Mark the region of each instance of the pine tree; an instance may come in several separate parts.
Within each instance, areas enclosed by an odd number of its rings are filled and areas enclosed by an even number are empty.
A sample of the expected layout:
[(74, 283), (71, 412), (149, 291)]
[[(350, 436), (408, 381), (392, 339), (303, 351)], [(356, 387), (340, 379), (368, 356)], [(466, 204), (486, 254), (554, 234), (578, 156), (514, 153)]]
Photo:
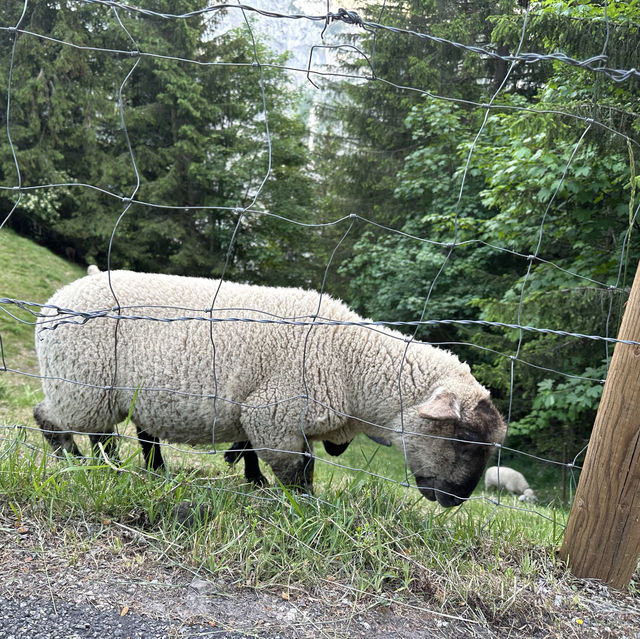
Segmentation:
[[(300, 226), (277, 223), (270, 213), (306, 222), (310, 214), (311, 180), (307, 172), (306, 131), (296, 112), (297, 96), (278, 69), (253, 65), (256, 58), (263, 64), (276, 59), (260, 42), (254, 46), (247, 28), (216, 35), (213, 22), (217, 14), (198, 13), (188, 18), (164, 18), (158, 13), (187, 14), (201, 7), (195, 0), (138, 2), (155, 14), (71, 2), (30, 4), (21, 26), (44, 36), (94, 48), (83, 49), (23, 34), (18, 41), (11, 89), (12, 107), (9, 119), (24, 185), (76, 182), (92, 186), (43, 189), (23, 198), (10, 223), (60, 252), (70, 248), (78, 261), (95, 261), (105, 266), (111, 234), (121, 215), (110, 250), (111, 267), (213, 276), (222, 272), (232, 236), (238, 225), (225, 274), (263, 282), (286, 283), (309, 281), (308, 264), (294, 257), (301, 232), (310, 247), (316, 240)], [(3, 185), (16, 183), (10, 149), (3, 144), (1, 161)], [(3, 23), (11, 23), (19, 2), (12, 2), (0, 9)], [(11, 48), (11, 37), (6, 32), (0, 55), (6, 72)], [(246, 213), (238, 226), (239, 211), (249, 206), (256, 210)], [(12, 197), (5, 191), (2, 195), (9, 206)]]

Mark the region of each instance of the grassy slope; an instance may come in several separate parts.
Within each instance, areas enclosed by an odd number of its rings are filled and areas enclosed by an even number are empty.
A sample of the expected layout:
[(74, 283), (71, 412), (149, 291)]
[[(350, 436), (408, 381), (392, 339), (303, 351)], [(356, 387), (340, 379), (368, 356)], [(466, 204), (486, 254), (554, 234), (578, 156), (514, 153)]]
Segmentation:
[[(85, 273), (85, 268), (71, 264), (46, 249), (6, 228), (0, 231), (0, 297), (44, 304), (55, 290)], [(33, 345), (33, 316), (12, 304), (0, 305), (0, 327), (5, 365), (9, 369), (31, 373), (38, 372)], [(0, 377), (0, 423), (31, 422), (31, 409), (38, 397), (39, 381), (11, 372), (1, 372)]]

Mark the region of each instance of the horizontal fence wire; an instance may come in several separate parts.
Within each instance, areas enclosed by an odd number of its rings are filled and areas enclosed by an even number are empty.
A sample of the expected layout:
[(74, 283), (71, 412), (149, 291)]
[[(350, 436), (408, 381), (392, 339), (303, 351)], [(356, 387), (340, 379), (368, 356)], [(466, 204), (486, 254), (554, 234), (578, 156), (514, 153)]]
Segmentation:
[[(82, 325), (95, 319), (126, 320), (138, 320), (163, 323), (188, 322), (270, 324), (287, 326), (330, 327), (338, 326), (383, 327), (413, 328), (422, 326), (443, 325), (455, 325), (482, 326), (517, 330), (597, 341), (615, 344), (640, 345), (639, 341), (578, 333), (554, 329), (484, 320), (450, 319), (427, 319), (411, 321), (362, 320), (358, 321), (336, 320), (319, 316), (279, 317), (258, 308), (238, 308), (216, 307), (212, 313), (244, 312), (272, 316), (267, 318), (243, 317), (217, 317), (190, 315), (167, 317), (148, 315), (132, 315), (115, 313), (113, 308), (108, 310), (82, 311), (26, 301), (0, 297), (0, 304), (13, 305), (22, 310), (27, 310), (35, 318), (30, 321), (18, 317), (5, 308), (0, 309), (19, 323), (43, 326), (43, 330), (55, 330), (60, 326), (67, 324)], [(391, 334), (390, 338), (411, 343), (412, 339), (404, 335)], [(55, 310), (55, 315), (41, 315), (35, 308), (45, 308)], [(171, 306), (165, 308), (173, 310), (196, 311), (205, 309), (188, 309)], [(118, 311), (141, 307), (137, 306), (128, 305), (116, 307)], [(36, 318), (43, 318), (40, 322)]]
[[(0, 311), (16, 323), (38, 325), (40, 331), (55, 331), (66, 325), (84, 326), (103, 319), (113, 323), (114, 368), (111, 383), (102, 385), (65, 377), (49, 378), (53, 381), (115, 393), (169, 394), (213, 402), (210, 449), (185, 448), (170, 441), (161, 446), (188, 455), (204, 456), (217, 454), (216, 427), (220, 405), (232, 405), (238, 408), (271, 408), (293, 402), (302, 402), (299, 427), (306, 441), (305, 414), (315, 406), (341, 418), (365, 422), (357, 415), (352, 415), (315, 398), (309, 371), (308, 341), (312, 332), (339, 327), (354, 327), (383, 334), (405, 343), (395, 382), (400, 403), (400, 424), (393, 426), (371, 422), (378, 429), (406, 437), (436, 439), (496, 447), (498, 465), (504, 452), (567, 469), (575, 485), (582, 449), (568, 462), (561, 462), (497, 443), (417, 433), (407, 426), (404, 417), (408, 408), (402, 396), (405, 357), (408, 349), (419, 347), (417, 329), (436, 326), (482, 327), (504, 332), (517, 331), (514, 351), (507, 353), (471, 342), (446, 342), (439, 345), (462, 345), (497, 354), (510, 362), (511, 378), (507, 419), (511, 415), (514, 396), (514, 366), (530, 366), (564, 378), (604, 383), (602, 379), (571, 374), (526, 361), (521, 353), (525, 333), (601, 342), (607, 347), (619, 343), (640, 347), (639, 341), (615, 339), (609, 333), (614, 298), (624, 300), (629, 293), (622, 276), (625, 253), (629, 250), (627, 235), (619, 256), (609, 256), (620, 264), (615, 285), (570, 271), (544, 257), (542, 250), (545, 222), (566, 175), (589, 132), (595, 129), (612, 134), (633, 149), (639, 142), (605, 122), (573, 112), (500, 103), (512, 70), (521, 65), (534, 66), (549, 63), (585, 70), (603, 82), (623, 83), (639, 81), (640, 73), (636, 68), (622, 69), (610, 67), (606, 40), (600, 54), (577, 60), (561, 52), (541, 53), (524, 51), (528, 22), (536, 12), (522, 9), (519, 42), (515, 53), (501, 54), (492, 47), (459, 42), (383, 23), (384, 9), (377, 21), (367, 20), (354, 11), (339, 8), (319, 14), (287, 13), (243, 3), (210, 5), (196, 11), (179, 14), (157, 12), (128, 3), (105, 0), (81, 0), (77, 4), (112, 13), (130, 45), (129, 49), (96, 47), (31, 31), (22, 24), (31, 0), (24, 0), (23, 10), (14, 25), (0, 25), (0, 36), (12, 42), (8, 76), (5, 137), (15, 166), (15, 182), (5, 178), (0, 191), (16, 196), (12, 208), (0, 221), (0, 229), (7, 224), (23, 199), (37, 193), (69, 189), (100, 193), (122, 207), (108, 242), (107, 274), (114, 302), (110, 308), (87, 310), (59, 307), (41, 300), (25, 300), (8, 295), (0, 297)], [(272, 125), (263, 72), (268, 69), (284, 70), (319, 88), (315, 81), (325, 77), (339, 83), (367, 83), (419, 94), (484, 112), (483, 120), (461, 163), (461, 184), (452, 214), (453, 239), (444, 243), (381, 224), (365, 215), (350, 213), (329, 221), (309, 223), (272, 212), (261, 199), (265, 184), (272, 178)], [(269, 159), (246, 206), (176, 205), (139, 198), (141, 178), (127, 124), (128, 108), (125, 97), (128, 83), (140, 60), (168, 61), (227, 69), (239, 74), (256, 73), (262, 130), (259, 137)], [(18, 148), (14, 144), (11, 102), (17, 42), (22, 38), (131, 61), (114, 96), (134, 180), (129, 193), (72, 180), (24, 185)], [(516, 111), (557, 116), (584, 126), (542, 214), (533, 254), (477, 238), (459, 239), (459, 224), (471, 161), (491, 113)], [(117, 285), (113, 284), (111, 251), (121, 221), (130, 214), (133, 207), (181, 211), (210, 211), (228, 215), (232, 228), (215, 294), (205, 308), (120, 304)], [(269, 218), (314, 231), (332, 226), (346, 227), (325, 265), (315, 313), (292, 317), (280, 316), (259, 308), (221, 306), (217, 298), (227, 275), (232, 253), (246, 219)], [(335, 255), (344, 239), (355, 234), (356, 225), (360, 230), (369, 228), (411, 241), (439, 247), (444, 258), (424, 297), (420, 318), (412, 321), (386, 320), (341, 321), (321, 315), (327, 279)], [(397, 37), (420, 39), (485, 59), (499, 60), (509, 67), (504, 78), (487, 102), (477, 102), (436, 94), (424, 87), (406, 86), (377, 74), (375, 49), (324, 41), (335, 23), (346, 25), (356, 40), (367, 34), (392, 34)], [(299, 394), (260, 404), (250, 404), (227, 398), (219, 387), (218, 346), (213, 326), (225, 323), (287, 326), (305, 328)], [(121, 328), (129, 323), (208, 323), (212, 358), (211, 383), (207, 392), (120, 383)], [(432, 296), (440, 276), (455, 251), (463, 247), (482, 248), (521, 259), (523, 266), (516, 324), (482, 319), (427, 318)], [(253, 61), (197, 60), (142, 50), (123, 22), (124, 15), (174, 22), (200, 17), (225, 20), (232, 15), (241, 20), (232, 23), (243, 29), (253, 54)], [(588, 285), (609, 300), (605, 335), (586, 334), (561, 328), (534, 326), (520, 322), (526, 292), (535, 265), (543, 265), (576, 279), (576, 288)], [(263, 62), (256, 40), (256, 21), (263, 19), (315, 24), (314, 38), (308, 42), (308, 66)], [(358, 73), (313, 66), (320, 49), (351, 53), (366, 62)], [(370, 468), (357, 468), (318, 456), (320, 462), (348, 472), (362, 472), (410, 491), (416, 488), (409, 479), (407, 455), (404, 449), (404, 479), (398, 480), (379, 474)], [(0, 457), (19, 446), (34, 447), (31, 443), (20, 440), (18, 432), (39, 432), (31, 424), (1, 424), (5, 447)], [(7, 365), (6, 345), (11, 336), (0, 336), (2, 372), (31, 380), (42, 376)], [(468, 500), (484, 500), (497, 507), (535, 511), (535, 507), (509, 502), (499, 493), (495, 499), (491, 495), (473, 496)], [(305, 456), (305, 451), (250, 446), (247, 450)], [(602, 19), (603, 32), (611, 26), (606, 10)], [(118, 438), (136, 443), (136, 438), (116, 431)], [(632, 211), (630, 230), (637, 217), (639, 207)], [(69, 434), (92, 434), (68, 429)], [(403, 334), (387, 329), (403, 329)]]

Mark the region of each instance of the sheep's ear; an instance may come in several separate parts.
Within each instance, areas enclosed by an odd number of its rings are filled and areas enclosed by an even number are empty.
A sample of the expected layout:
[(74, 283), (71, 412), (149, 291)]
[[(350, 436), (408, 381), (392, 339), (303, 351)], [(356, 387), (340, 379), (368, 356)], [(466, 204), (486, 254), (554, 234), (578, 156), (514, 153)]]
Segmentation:
[(418, 406), (417, 410), (418, 414), (421, 418), (429, 419), (438, 421), (460, 419), (460, 408), (458, 400), (454, 394), (441, 388), (437, 388), (426, 402)]

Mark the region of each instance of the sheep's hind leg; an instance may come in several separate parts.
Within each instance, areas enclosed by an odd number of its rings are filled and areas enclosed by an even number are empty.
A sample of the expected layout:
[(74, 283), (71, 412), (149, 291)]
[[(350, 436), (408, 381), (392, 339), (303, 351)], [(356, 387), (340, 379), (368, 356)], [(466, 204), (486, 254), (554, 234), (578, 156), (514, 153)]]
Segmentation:
[(44, 436), (50, 445), (54, 452), (63, 450), (75, 456), (82, 456), (82, 455), (75, 442), (71, 433), (61, 431), (59, 427), (47, 417), (44, 402), (41, 402), (35, 406), (33, 413), (34, 417)]
[(92, 445), (92, 449), (95, 457), (101, 457), (102, 455), (100, 448), (102, 444), (102, 449), (109, 460), (115, 463), (119, 463), (119, 459), (117, 449), (117, 437), (112, 433), (104, 433), (100, 434), (94, 434), (88, 435)]
[(250, 441), (239, 441), (233, 443), (224, 453), (224, 459), (228, 464), (232, 466), (240, 460), (244, 456), (245, 450), (251, 446)]
[(257, 486), (262, 486), (267, 485), (267, 481), (260, 469), (258, 456), (252, 448), (251, 442), (247, 441), (242, 441), (238, 442), (234, 442), (230, 448), (224, 454), (224, 459), (229, 465), (233, 465), (243, 457), (245, 464), (244, 473), (245, 479), (249, 482)]

